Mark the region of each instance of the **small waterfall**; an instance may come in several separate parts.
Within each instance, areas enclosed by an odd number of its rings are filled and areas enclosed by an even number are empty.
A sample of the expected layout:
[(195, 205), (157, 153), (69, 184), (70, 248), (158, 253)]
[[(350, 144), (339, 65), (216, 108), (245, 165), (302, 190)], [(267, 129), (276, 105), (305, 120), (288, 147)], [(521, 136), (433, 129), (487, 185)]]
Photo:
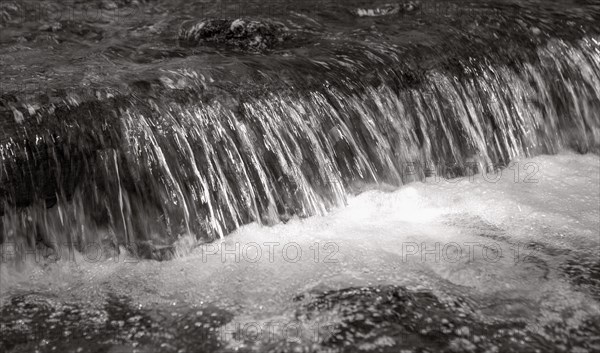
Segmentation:
[[(552, 40), (533, 52), (530, 59), (507, 64), (487, 59), (464, 63), (460, 75), (451, 70), (433, 69), (414, 78), (402, 62), (402, 53), (394, 48), (373, 46), (356, 55), (336, 55), (330, 62), (316, 58), (299, 62), (281, 60), (271, 64), (298, 68), (294, 72), (283, 70), (276, 75), (267, 73), (261, 80), (272, 83), (271, 88), (241, 94), (222, 85), (199, 70), (163, 70), (160, 82), (163, 94), (104, 95), (92, 104), (74, 98), (62, 112), (55, 112), (54, 130), (34, 131), (26, 124), (14, 129), (14, 138), (0, 140), (2, 182), (0, 193), (5, 202), (0, 233), (4, 242), (54, 243), (75, 245), (84, 250), (91, 241), (114, 247), (141, 241), (168, 244), (188, 234), (201, 241), (214, 240), (251, 221), (269, 225), (295, 217), (321, 215), (344, 204), (347, 196), (370, 184), (402, 185), (435, 173), (449, 177), (477, 171), (489, 172), (516, 157), (556, 152), (564, 147), (597, 152), (600, 141), (600, 40), (591, 36), (577, 41)], [(322, 74), (318, 84), (310, 84), (317, 79), (303, 74), (310, 71)], [(277, 76), (287, 71), (289, 78)], [(27, 205), (26, 199), (38, 200)]]

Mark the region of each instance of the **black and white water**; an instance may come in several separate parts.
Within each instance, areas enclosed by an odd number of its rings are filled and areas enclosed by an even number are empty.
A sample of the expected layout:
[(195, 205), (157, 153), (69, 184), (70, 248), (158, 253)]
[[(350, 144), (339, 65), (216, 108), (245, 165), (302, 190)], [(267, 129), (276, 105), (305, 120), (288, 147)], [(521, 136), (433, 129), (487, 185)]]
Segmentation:
[(75, 2), (68, 5), (22, 1), (1, 5), (2, 90), (0, 100), (0, 177), (2, 262), (0, 266), (0, 350), (11, 352), (282, 352), (400, 352), (600, 351), (600, 158), (600, 4), (593, 1), (505, 1), (394, 3), (347, 1), (250, 3), (244, 6), (228, 1), (213, 3), (156, 0), (147, 2)]

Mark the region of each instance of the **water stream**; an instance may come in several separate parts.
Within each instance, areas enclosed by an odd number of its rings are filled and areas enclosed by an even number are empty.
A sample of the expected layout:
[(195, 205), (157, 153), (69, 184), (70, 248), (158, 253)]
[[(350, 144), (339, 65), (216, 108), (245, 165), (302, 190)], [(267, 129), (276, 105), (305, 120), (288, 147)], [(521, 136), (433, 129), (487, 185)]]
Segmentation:
[(0, 242), (2, 253), (0, 297), (2, 349), (13, 352), (37, 350), (74, 352), (311, 351), (591, 351), (600, 350), (599, 261), (600, 36), (600, 7), (592, 1), (565, 1), (547, 4), (536, 1), (429, 2), (389, 4), (361, 1), (273, 2), (242, 7), (232, 1), (187, 4), (177, 1), (72, 3), (41, 5), (25, 1), (2, 5), (0, 128)]

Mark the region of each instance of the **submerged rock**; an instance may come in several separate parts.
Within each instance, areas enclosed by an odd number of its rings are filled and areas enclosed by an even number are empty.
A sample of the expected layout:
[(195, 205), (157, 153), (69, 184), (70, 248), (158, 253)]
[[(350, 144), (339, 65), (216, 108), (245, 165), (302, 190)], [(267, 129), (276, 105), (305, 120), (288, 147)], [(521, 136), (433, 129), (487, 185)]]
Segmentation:
[[(360, 350), (383, 352), (397, 352), (401, 351), (422, 352), (499, 352), (504, 351), (527, 352), (548, 350), (559, 343), (571, 348), (576, 344), (589, 348), (596, 343), (581, 343), (584, 337), (590, 338), (590, 323), (584, 323), (578, 329), (569, 331), (557, 323), (536, 327), (519, 320), (482, 320), (476, 302), (459, 297), (443, 299), (428, 291), (415, 291), (399, 286), (388, 285), (382, 286), (351, 288), (298, 295), (295, 300), (302, 302), (296, 313), (296, 318), (310, 326), (310, 322), (330, 323), (320, 331), (319, 344), (327, 348), (342, 352), (354, 352)], [(553, 332), (557, 338), (553, 343), (538, 332)], [(577, 342), (568, 338), (568, 333), (579, 338)], [(557, 332), (564, 333), (559, 338)]]
[(175, 257), (175, 247), (172, 245), (157, 245), (150, 241), (140, 241), (132, 244), (128, 247), (130, 252), (135, 256), (141, 259), (147, 259), (159, 261), (164, 261), (169, 260)]
[(180, 351), (207, 352), (215, 352), (223, 348), (218, 329), (233, 319), (233, 314), (227, 311), (211, 305), (193, 307), (183, 304), (168, 303), (169, 305), (155, 304), (149, 309), (135, 303), (129, 298), (108, 293), (106, 300), (91, 303), (67, 302), (55, 297), (38, 294), (28, 294), (14, 296), (0, 308), (0, 352), (78, 352), (82, 353), (105, 352), (176, 352)]
[(583, 291), (589, 293), (591, 297), (600, 302), (600, 260), (595, 256), (584, 256), (580, 255), (575, 259), (570, 259), (560, 266), (560, 269), (563, 274), (571, 283), (579, 288)]
[[(326, 317), (333, 315), (339, 317), (340, 323), (330, 328), (328, 336), (324, 337), (323, 345), (334, 347), (343, 346), (345, 342), (353, 342), (357, 346), (387, 352), (396, 352), (400, 349), (411, 349), (419, 347), (441, 352), (454, 339), (460, 336), (454, 332), (456, 328), (469, 330), (469, 326), (473, 327), (475, 323), (469, 314), (470, 310), (464, 301), (458, 300), (453, 303), (442, 303), (433, 293), (412, 291), (398, 286), (380, 286), (376, 287), (350, 288), (318, 294), (309, 300), (297, 315), (301, 318), (312, 319), (322, 315)], [(389, 337), (385, 342), (381, 342), (380, 337)], [(296, 299), (304, 299), (307, 297), (301, 296)]]
[(406, 12), (411, 12), (419, 8), (420, 3), (415, 1), (411, 1), (404, 3), (387, 4), (374, 8), (359, 8), (355, 10), (355, 14), (361, 17), (373, 17), (393, 15)]
[(369, 9), (360, 8), (356, 10), (356, 14), (360, 17), (372, 17), (390, 15), (396, 14), (400, 12), (400, 4), (388, 4), (381, 7)]
[(250, 51), (262, 51), (270, 49), (281, 43), (289, 37), (289, 33), (287, 29), (283, 24), (269, 20), (229, 19), (209, 19), (196, 22), (183, 23), (179, 33), (179, 43), (183, 46), (194, 46), (208, 43), (227, 46)]

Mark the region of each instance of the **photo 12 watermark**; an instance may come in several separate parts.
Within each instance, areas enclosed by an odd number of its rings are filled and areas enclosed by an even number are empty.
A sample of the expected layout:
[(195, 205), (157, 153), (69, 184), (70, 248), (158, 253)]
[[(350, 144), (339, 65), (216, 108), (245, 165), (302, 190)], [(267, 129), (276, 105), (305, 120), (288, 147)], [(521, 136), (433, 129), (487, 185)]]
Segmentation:
[[(199, 254), (202, 262), (241, 263), (275, 262), (296, 263), (303, 261), (311, 261), (318, 263), (334, 264), (339, 262), (340, 250), (339, 245), (334, 242), (318, 242), (302, 245), (296, 242), (250, 242), (246, 243), (234, 242), (215, 242), (198, 245), (193, 249)], [(62, 243), (53, 243), (39, 244), (35, 247), (31, 247), (26, 244), (13, 242), (5, 242), (0, 245), (0, 263), (6, 263), (18, 261), (32, 261), (38, 263), (50, 260), (71, 262), (80, 261), (91, 263), (98, 263), (104, 261), (134, 263), (147, 259), (148, 246), (144, 243), (131, 243), (123, 245), (119, 248), (114, 246), (108, 246), (99, 242), (89, 242), (84, 244)], [(165, 247), (172, 251), (176, 250), (172, 247)]]
[(436, 242), (432, 243), (420, 242), (404, 242), (400, 245), (402, 262), (443, 263), (443, 262), (452, 263), (463, 261), (471, 262), (480, 261), (491, 263), (495, 263), (508, 256), (511, 257), (514, 263), (526, 262), (532, 259), (538, 250), (538, 247), (530, 243), (518, 243), (508, 244), (503, 248), (499, 243), (493, 242)]
[(296, 263), (302, 261), (313, 261), (316, 263), (338, 263), (339, 245), (334, 242), (316, 242), (310, 245), (306, 248), (296, 242), (251, 242), (247, 243), (233, 242), (226, 242), (216, 243), (202, 244), (198, 247), (201, 253), (202, 262), (206, 263), (210, 260), (214, 261), (238, 263), (242, 262), (255, 263), (262, 261), (273, 263), (277, 261), (281, 261), (289, 263)]

